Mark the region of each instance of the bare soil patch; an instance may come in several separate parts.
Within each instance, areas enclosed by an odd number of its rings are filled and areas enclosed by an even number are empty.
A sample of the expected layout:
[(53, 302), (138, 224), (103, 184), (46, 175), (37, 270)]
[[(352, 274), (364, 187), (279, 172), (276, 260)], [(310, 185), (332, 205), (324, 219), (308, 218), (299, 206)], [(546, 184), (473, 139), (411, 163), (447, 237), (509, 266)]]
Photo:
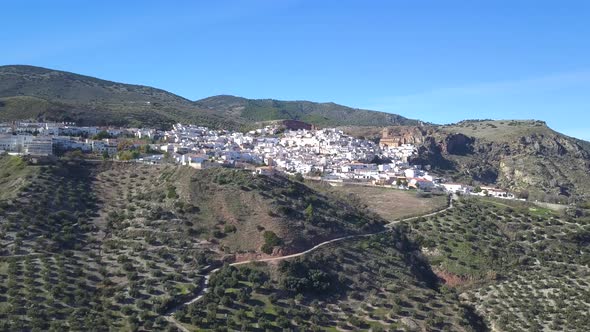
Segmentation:
[(428, 198), (419, 197), (415, 191), (406, 191), (388, 188), (357, 186), (343, 186), (341, 187), (333, 187), (333, 190), (355, 196), (370, 209), (385, 219), (389, 221), (412, 216), (425, 214), (432, 211), (443, 208), (446, 204), (446, 196), (435, 196)]

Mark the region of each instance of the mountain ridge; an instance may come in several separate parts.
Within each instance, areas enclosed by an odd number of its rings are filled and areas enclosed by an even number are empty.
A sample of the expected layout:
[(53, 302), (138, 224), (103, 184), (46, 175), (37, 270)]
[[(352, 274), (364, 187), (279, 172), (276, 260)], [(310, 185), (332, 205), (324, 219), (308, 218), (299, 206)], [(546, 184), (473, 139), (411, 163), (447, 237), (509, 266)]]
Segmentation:
[(169, 127), (172, 123), (183, 122), (200, 124), (216, 128), (239, 129), (250, 126), (255, 122), (292, 119), (305, 121), (320, 126), (332, 126), (353, 124), (374, 125), (420, 124), (419, 120), (413, 120), (394, 114), (348, 107), (331, 102), (319, 103), (308, 101), (283, 101), (271, 99), (250, 99), (228, 95), (218, 95), (194, 101), (164, 90), (143, 85), (126, 84), (68, 72), (26, 65), (0, 66), (0, 121), (20, 120), (24, 118), (30, 118), (63, 121), (73, 121), (85, 124)]

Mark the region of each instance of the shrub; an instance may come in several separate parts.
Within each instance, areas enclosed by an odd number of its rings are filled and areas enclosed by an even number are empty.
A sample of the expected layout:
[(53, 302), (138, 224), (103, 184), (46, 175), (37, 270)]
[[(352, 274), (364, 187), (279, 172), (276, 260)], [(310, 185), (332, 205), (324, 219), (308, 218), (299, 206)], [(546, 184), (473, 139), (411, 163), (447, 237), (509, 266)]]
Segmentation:
[(237, 231), (237, 230), (236, 226), (232, 225), (225, 225), (224, 230), (225, 233), (233, 233)]
[(264, 253), (271, 254), (273, 250), (274, 247), (282, 244), (282, 241), (275, 233), (271, 231), (264, 231), (263, 236), (265, 242), (261, 248), (261, 249)]
[(168, 186), (167, 191), (167, 193), (166, 197), (170, 199), (177, 199), (178, 197), (178, 193), (177, 195), (176, 188), (173, 186)]

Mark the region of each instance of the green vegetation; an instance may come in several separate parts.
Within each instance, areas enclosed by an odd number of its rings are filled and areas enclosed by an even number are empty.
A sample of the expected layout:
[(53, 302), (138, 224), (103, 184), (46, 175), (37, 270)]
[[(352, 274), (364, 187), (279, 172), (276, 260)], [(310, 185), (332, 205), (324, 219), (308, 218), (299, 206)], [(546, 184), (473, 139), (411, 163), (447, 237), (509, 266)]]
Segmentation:
[(454, 208), (438, 215), (402, 223), (390, 232), (322, 248), (307, 255), (279, 263), (278, 270), (261, 263), (237, 268), (226, 266), (212, 279), (211, 290), (202, 300), (180, 310), (176, 316), (186, 326), (205, 330), (236, 329), (246, 330), (253, 329), (280, 330), (286, 328), (301, 330), (332, 330), (336, 327), (347, 330), (395, 330), (480, 331), (492, 327), (500, 331), (559, 330), (583, 331), (590, 321), (587, 308), (590, 303), (590, 257), (583, 248), (590, 244), (590, 219), (582, 213), (574, 217), (519, 202), (484, 199), (461, 199)]
[(313, 222), (313, 218), (314, 214), (313, 205), (311, 204), (309, 204), (304, 211), (305, 219), (309, 222)]
[(552, 132), (543, 121), (529, 120), (466, 120), (453, 125), (443, 126), (444, 130), (450, 133), (460, 133), (481, 139), (497, 142), (504, 142), (511, 143), (523, 137), (534, 135), (549, 134)]
[(324, 126), (333, 126), (346, 124), (379, 125), (417, 124), (416, 120), (410, 120), (394, 114), (355, 109), (331, 103), (317, 103), (301, 101), (252, 100), (230, 96), (219, 96), (208, 98), (194, 102), (168, 92), (150, 87), (117, 83), (65, 72), (30, 66), (0, 66), (0, 121), (9, 121), (21, 119), (41, 119), (61, 121), (73, 121), (83, 124), (106, 125), (124, 125), (144, 127), (168, 127), (178, 122), (203, 124), (211, 127), (227, 129), (238, 129), (250, 126), (253, 122), (286, 119), (296, 119)]
[(0, 122), (9, 121), (19, 119), (35, 119), (41, 114), (48, 113), (53, 114), (57, 117), (60, 110), (69, 108), (57, 103), (53, 103), (47, 100), (30, 96), (11, 96), (2, 94), (0, 97)]
[[(0, 330), (81, 330), (94, 325), (98, 329), (135, 330), (139, 329), (162, 330), (169, 324), (160, 316), (178, 301), (191, 294), (202, 281), (197, 272), (208, 264), (212, 256), (203, 245), (188, 240), (196, 234), (190, 224), (194, 210), (185, 204), (152, 196), (166, 186), (166, 181), (153, 181), (153, 173), (163, 169), (127, 166), (120, 167), (107, 163), (100, 165), (68, 161), (46, 166), (28, 166), (17, 159), (2, 160), (3, 165), (15, 165), (17, 170), (31, 174), (29, 181), (12, 200), (0, 199), (0, 289), (7, 290), (6, 295), (0, 297)], [(180, 225), (170, 223), (175, 219)]]
[(97, 134), (92, 137), (92, 139), (96, 140), (100, 140), (108, 138), (111, 138), (110, 134), (106, 131), (102, 130), (104, 131), (101, 131)]
[[(383, 220), (373, 214), (359, 210), (336, 197), (313, 190), (302, 183), (279, 177), (254, 176), (248, 172), (220, 169), (198, 171), (187, 167), (147, 165), (109, 162), (89, 163), (77, 158), (64, 159), (48, 165), (29, 165), (20, 158), (2, 156), (0, 172), (3, 189), (0, 205), (0, 288), (5, 295), (0, 296), (0, 330), (79, 330), (86, 326), (98, 326), (116, 330), (164, 330), (172, 326), (162, 317), (175, 306), (193, 297), (203, 284), (203, 276), (224, 260), (245, 254), (272, 253), (275, 248), (294, 252), (309, 247), (321, 239), (382, 229)], [(305, 219), (304, 211), (312, 203), (314, 207), (314, 222)], [(309, 275), (310, 284), (318, 282), (320, 274)]]
[[(398, 115), (355, 109), (332, 103), (316, 103), (305, 101), (282, 101), (269, 99), (255, 100), (251, 100), (243, 99), (241, 103), (245, 109), (240, 113), (242, 117), (247, 120), (257, 122), (284, 119), (300, 120), (308, 123), (312, 123), (319, 126), (333, 126), (356, 125), (374, 126), (393, 125), (417, 125), (418, 121), (406, 119)], [(219, 104), (219, 100), (225, 96), (219, 96), (197, 101), (202, 105), (206, 105), (209, 103)]]
[(34, 175), (39, 168), (26, 167), (26, 162), (18, 157), (4, 156), (0, 155), (0, 200), (5, 200), (15, 196), (19, 191), (28, 185), (29, 181)]
[(272, 254), (274, 247), (278, 246), (282, 244), (282, 241), (274, 232), (270, 231), (264, 231), (263, 235), (264, 241), (264, 243), (262, 247), (261, 246), (261, 251), (267, 254)]
[(17, 198), (11, 201), (1, 200), (0, 219), (0, 242), (3, 248), (0, 252), (0, 266), (7, 267), (0, 276), (0, 288), (7, 289), (6, 295), (0, 298), (1, 330), (58, 330), (66, 326), (75, 329), (93, 320), (100, 324), (106, 323), (105, 319), (100, 313), (102, 306), (91, 312), (86, 310), (93, 303), (99, 303), (100, 293), (98, 286), (100, 278), (93, 267), (96, 263), (97, 256), (82, 258), (76, 254), (90, 243), (90, 235), (96, 228), (89, 220), (96, 211), (94, 199), (89, 189), (89, 174), (84, 168), (74, 164), (63, 165), (59, 167), (47, 166), (26, 166), (13, 158), (9, 162), (32, 175), (26, 187), (21, 188)]
[(587, 308), (590, 303), (590, 255), (586, 249), (590, 243), (590, 218), (582, 216), (573, 217), (523, 203), (481, 199), (463, 199), (451, 211), (432, 217), (419, 219), (407, 224), (415, 241), (421, 246), (433, 269), (449, 285), (457, 288), (463, 301), (476, 307), (477, 311), (492, 325), (503, 331), (539, 330), (543, 329), (560, 330), (583, 331), (590, 321)]
[(140, 154), (139, 151), (136, 150), (132, 151), (128, 150), (126, 151), (120, 151), (118, 152), (118, 156), (119, 160), (127, 161), (139, 158)]
[[(279, 176), (269, 177), (231, 169), (195, 170), (187, 167), (146, 165), (108, 162), (89, 163), (76, 159), (66, 159), (47, 165), (32, 165), (19, 158), (5, 156), (0, 161), (0, 209), (0, 330), (81, 330), (88, 326), (130, 331), (175, 329), (164, 317), (171, 312), (188, 329), (209, 330), (389, 330), (481, 331), (491, 327), (500, 331), (555, 330), (583, 331), (590, 322), (587, 308), (590, 304), (590, 213), (584, 203), (558, 211), (522, 202), (479, 198), (461, 198), (453, 208), (437, 215), (401, 222), (388, 232), (331, 243), (307, 254), (274, 264), (254, 263), (233, 267), (226, 265), (210, 277), (209, 290), (201, 300), (187, 306), (180, 305), (198, 295), (204, 284), (204, 275), (227, 262), (268, 254), (298, 253), (328, 239), (383, 230), (383, 223), (409, 215), (429, 212), (444, 203), (444, 197), (423, 197), (385, 188), (329, 188), (317, 183), (304, 183)], [(406, 205), (414, 208), (392, 214)]]
[[(185, 326), (203, 330), (218, 330), (223, 329), (246, 330), (264, 329), (274, 331), (285, 329), (313, 331), (332, 331), (336, 328), (348, 330), (388, 330), (421, 329), (452, 331), (462, 331), (481, 330), (482, 324), (469, 306), (461, 304), (456, 293), (450, 290), (439, 292), (434, 277), (427, 267), (413, 251), (412, 246), (399, 229), (391, 233), (375, 236), (357, 241), (343, 242), (337, 247), (327, 247), (304, 257), (280, 262), (278, 269), (262, 264), (253, 264), (237, 268), (226, 266), (210, 280), (211, 290), (201, 302), (190, 305), (177, 312), (176, 316)], [(405, 262), (412, 261), (411, 267)]]
[(586, 233), (590, 225), (585, 219), (562, 218), (549, 210), (536, 207), (531, 207), (523, 203), (507, 205), (502, 201), (483, 199), (464, 199), (453, 209), (442, 214), (427, 218), (422, 218), (410, 224), (415, 234), (416, 241), (428, 251), (434, 267), (467, 279), (483, 279), (490, 274), (498, 278), (510, 273), (514, 268), (521, 269), (523, 265), (549, 261), (566, 261), (572, 264), (587, 264), (590, 260), (589, 253), (573, 254), (580, 251), (580, 244), (574, 239)]

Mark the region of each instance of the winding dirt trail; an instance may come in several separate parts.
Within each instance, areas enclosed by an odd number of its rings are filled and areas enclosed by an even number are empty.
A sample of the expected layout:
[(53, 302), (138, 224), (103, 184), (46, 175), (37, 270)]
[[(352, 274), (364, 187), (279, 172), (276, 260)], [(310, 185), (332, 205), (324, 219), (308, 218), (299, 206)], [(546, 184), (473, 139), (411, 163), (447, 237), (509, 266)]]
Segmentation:
[[(449, 205), (445, 208), (428, 214), (401, 219), (393, 221), (385, 225), (386, 229), (381, 231), (372, 233), (346, 236), (325, 241), (307, 250), (293, 254), (284, 256), (250, 260), (228, 264), (231, 266), (236, 266), (259, 262), (274, 262), (299, 257), (310, 253), (330, 244), (343, 241), (371, 236), (388, 232), (395, 224), (406, 221), (433, 216), (444, 212), (453, 208), (453, 202), (454, 198), (449, 199)], [(184, 306), (192, 304), (201, 300), (209, 290), (209, 281), (211, 276), (221, 269), (217, 268), (210, 271), (205, 277), (201, 288), (194, 298), (171, 309), (164, 317), (168, 321), (173, 324), (179, 329), (184, 332), (192, 332), (174, 318), (174, 313)]]

